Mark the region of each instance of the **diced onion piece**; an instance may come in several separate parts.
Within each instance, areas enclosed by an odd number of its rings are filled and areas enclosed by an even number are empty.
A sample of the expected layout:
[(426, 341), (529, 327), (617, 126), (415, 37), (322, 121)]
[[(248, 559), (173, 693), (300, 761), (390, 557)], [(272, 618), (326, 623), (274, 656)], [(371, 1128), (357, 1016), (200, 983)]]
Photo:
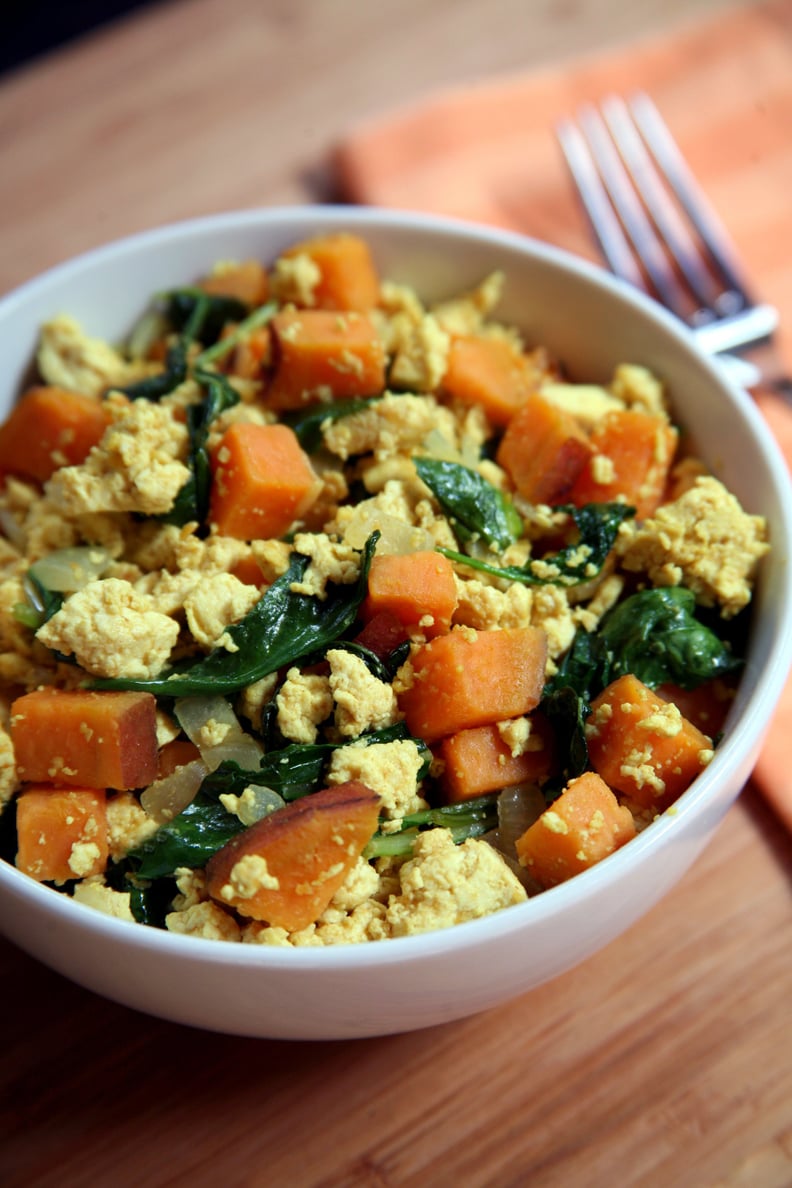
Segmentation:
[(6, 538), (14, 547), (23, 552), (25, 548), (25, 534), (17, 518), (9, 507), (2, 507), (0, 510), (0, 528), (3, 534)]
[(538, 785), (531, 783), (516, 785), (506, 788), (499, 794), (497, 803), (499, 824), (498, 829), (498, 847), (505, 855), (515, 855), (515, 842), (532, 825), (536, 822), (547, 807), (546, 801)]
[(169, 324), (167, 318), (157, 311), (149, 310), (141, 317), (132, 331), (127, 343), (127, 353), (130, 359), (135, 360), (146, 359), (154, 343), (165, 337), (169, 330)]
[[(263, 756), (263, 747), (243, 730), (232, 707), (224, 697), (217, 695), (210, 695), (203, 697), (178, 698), (174, 704), (174, 714), (190, 740), (200, 749), (201, 756), (209, 771), (214, 771), (224, 761), (234, 762), (244, 770), (257, 770)], [(210, 723), (225, 729), (214, 731), (205, 730)], [(213, 743), (210, 737), (211, 733), (217, 733), (217, 740)]]
[(108, 568), (112, 560), (111, 555), (104, 548), (89, 546), (76, 546), (58, 550), (45, 556), (32, 565), (29, 572), (42, 586), (49, 590), (62, 593), (73, 593), (101, 577)]
[(220, 801), (229, 812), (233, 812), (244, 825), (249, 827), (274, 812), (284, 807), (286, 803), (282, 796), (273, 789), (265, 786), (248, 785), (240, 797), (232, 794), (224, 794), (220, 795)]
[(140, 801), (145, 812), (159, 824), (172, 820), (190, 804), (208, 773), (207, 765), (199, 758), (176, 768), (173, 772), (152, 784), (141, 794)]
[(357, 512), (351, 522), (344, 530), (344, 540), (353, 548), (362, 549), (372, 532), (376, 530), (381, 534), (376, 549), (377, 553), (384, 554), (401, 555), (417, 551), (434, 549), (435, 541), (425, 529), (411, 525), (398, 517), (382, 511), (375, 507), (368, 508), (362, 507)]

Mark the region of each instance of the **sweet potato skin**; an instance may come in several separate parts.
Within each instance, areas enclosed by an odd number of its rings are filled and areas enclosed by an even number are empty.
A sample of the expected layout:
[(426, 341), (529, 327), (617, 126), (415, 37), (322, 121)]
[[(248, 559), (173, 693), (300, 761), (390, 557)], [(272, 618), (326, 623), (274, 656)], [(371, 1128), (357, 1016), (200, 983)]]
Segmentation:
[(89, 396), (52, 386), (35, 386), (25, 393), (0, 428), (0, 472), (18, 475), (45, 483), (60, 466), (81, 464), (102, 437), (109, 423), (109, 417), (102, 403)]
[(399, 695), (399, 704), (412, 734), (431, 742), (461, 730), (522, 716), (538, 706), (544, 684), (548, 640), (542, 629), (530, 627), (476, 632), (465, 627), (437, 637), (421, 647), (412, 658), (413, 680)]
[(712, 756), (712, 740), (690, 722), (674, 707), (630, 673), (612, 682), (594, 701), (585, 727), (591, 764), (608, 785), (642, 808), (661, 812), (675, 801), (704, 769)]
[(556, 760), (553, 734), (546, 719), (537, 712), (532, 719), (532, 735), (540, 746), (513, 756), (495, 724), (466, 729), (442, 739), (437, 748), (437, 753), (443, 764), (440, 782), (447, 803), (457, 803), (517, 784), (532, 782), (542, 783), (551, 774)]
[(40, 784), (28, 784), (17, 797), (17, 826), (18, 848), (15, 863), (18, 868), (38, 881), (51, 881), (57, 884), (102, 873), (106, 869), (109, 851), (105, 792), (90, 788), (66, 788)]
[(554, 406), (537, 392), (529, 396), (509, 423), (496, 453), (496, 461), (506, 470), (519, 493), (532, 503), (553, 505), (565, 502), (577, 479), (593, 452), (586, 433), (571, 414)]
[(223, 906), (235, 908), (241, 915), (295, 932), (308, 926), (321, 915), (359, 857), (378, 825), (379, 796), (360, 781), (352, 781), (299, 798), (237, 835), (210, 859), (206, 868), (207, 889), (211, 897)]
[(635, 825), (630, 809), (620, 805), (612, 791), (598, 774), (587, 772), (568, 783), (561, 795), (515, 843), (519, 861), (544, 889), (554, 886), (591, 867), (635, 837)]
[(27, 782), (55, 783), (83, 788), (129, 790), (146, 786), (157, 777), (158, 765), (155, 698), (150, 693), (42, 689), (20, 696), (11, 706), (10, 730), (20, 779)]

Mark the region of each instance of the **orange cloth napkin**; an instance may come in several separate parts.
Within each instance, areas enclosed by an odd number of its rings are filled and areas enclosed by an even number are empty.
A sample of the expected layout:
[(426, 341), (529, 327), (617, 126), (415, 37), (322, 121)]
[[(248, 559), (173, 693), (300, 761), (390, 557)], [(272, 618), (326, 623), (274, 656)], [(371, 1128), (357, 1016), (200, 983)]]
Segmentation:
[[(637, 89), (648, 90), (659, 106), (706, 189), (716, 189), (727, 201), (718, 208), (728, 224), (734, 215), (748, 275), (760, 272), (768, 216), (767, 195), (787, 195), (788, 127), (785, 114), (792, 99), (792, 45), (778, 41), (778, 24), (788, 10), (783, 0), (760, 5), (744, 7), (624, 51), (536, 73), (475, 82), (464, 88), (442, 91), (353, 128), (336, 150), (335, 166), (344, 197), (355, 202), (446, 214), (518, 230), (598, 261), (598, 251), (575, 194), (554, 135), (555, 122), (589, 100)], [(788, 685), (753, 776), (787, 826), (792, 830), (792, 752), (792, 681)], [(772, 398), (759, 402), (792, 464), (792, 409)], [(789, 292), (763, 292), (762, 296), (778, 305), (782, 315), (782, 348), (792, 326), (792, 286)], [(784, 198), (786, 243), (792, 232), (792, 212)], [(754, 160), (762, 166), (749, 177), (743, 165)], [(734, 209), (728, 210), (728, 198), (734, 192)], [(784, 241), (777, 225), (775, 243)]]

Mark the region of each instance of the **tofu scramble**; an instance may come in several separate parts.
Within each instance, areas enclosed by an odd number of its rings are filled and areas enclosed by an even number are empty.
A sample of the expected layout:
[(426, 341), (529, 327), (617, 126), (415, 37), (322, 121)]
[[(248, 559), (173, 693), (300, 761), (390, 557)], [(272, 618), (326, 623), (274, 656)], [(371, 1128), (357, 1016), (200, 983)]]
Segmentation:
[(35, 379), (0, 428), (0, 688), (0, 832), (3, 857), (29, 876), (112, 916), (204, 938), (284, 947), (360, 943), (449, 927), (518, 904), (605, 860), (675, 802), (712, 758), (741, 671), (740, 651), (758, 564), (769, 548), (764, 518), (749, 514), (697, 457), (682, 449), (661, 378), (628, 361), (604, 384), (571, 380), (546, 348), (498, 320), (501, 274), (428, 307), (417, 292), (382, 278), (364, 240), (336, 232), (297, 243), (274, 261), (216, 262), (198, 282), (157, 297), (123, 346), (103, 342), (65, 312), (41, 327)]

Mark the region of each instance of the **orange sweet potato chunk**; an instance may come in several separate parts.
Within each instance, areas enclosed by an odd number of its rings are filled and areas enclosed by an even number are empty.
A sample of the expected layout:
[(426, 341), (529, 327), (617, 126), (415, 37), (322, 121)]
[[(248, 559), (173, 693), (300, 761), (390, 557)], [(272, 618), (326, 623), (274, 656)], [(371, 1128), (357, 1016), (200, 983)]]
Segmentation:
[(8, 418), (0, 427), (0, 472), (18, 475), (44, 483), (60, 466), (81, 464), (102, 437), (109, 423), (107, 411), (100, 401), (82, 394), (51, 386), (37, 386), (28, 390), (12, 410)]
[(568, 783), (561, 795), (515, 843), (519, 861), (544, 889), (561, 883), (596, 864), (632, 839), (637, 831), (629, 808), (620, 805), (612, 791), (598, 774), (587, 772)]
[(268, 277), (265, 269), (259, 261), (251, 259), (243, 261), (230, 263), (218, 269), (202, 279), (199, 287), (209, 295), (235, 298), (247, 306), (256, 307), (264, 303), (267, 299), (269, 290)]
[(594, 453), (583, 468), (570, 493), (570, 500), (578, 506), (593, 502), (608, 502), (620, 499), (635, 507), (638, 519), (652, 515), (663, 499), (678, 440), (678, 431), (663, 419), (641, 411), (632, 409), (608, 413), (602, 423), (592, 434), (590, 441)]
[(497, 451), (496, 460), (507, 472), (519, 493), (532, 503), (554, 505), (567, 501), (570, 492), (593, 452), (586, 433), (571, 414), (554, 406), (537, 393), (530, 394), (507, 427)]
[(281, 311), (272, 321), (274, 369), (266, 395), (266, 403), (272, 409), (282, 411), (300, 409), (310, 405), (334, 400), (373, 396), (382, 392), (385, 386), (385, 352), (373, 322), (365, 313), (310, 309)]
[(369, 788), (356, 780), (311, 794), (292, 802), (237, 835), (210, 859), (206, 868), (207, 890), (218, 903), (236, 909), (241, 915), (292, 931), (306, 927), (321, 915), (359, 857), (378, 825), (379, 796)]
[(537, 714), (532, 721), (531, 741), (538, 745), (514, 756), (496, 725), (492, 724), (462, 730), (440, 741), (437, 752), (444, 765), (440, 780), (447, 802), (458, 803), (513, 785), (530, 782), (542, 782), (549, 776), (555, 763), (555, 750), (552, 732), (545, 718)]
[(10, 729), (20, 779), (27, 782), (47, 782), (85, 788), (127, 790), (145, 787), (156, 778), (158, 767), (155, 698), (150, 693), (138, 692), (40, 689), (21, 696), (12, 703)]
[(506, 340), (473, 336), (461, 336), (452, 341), (442, 387), (447, 394), (465, 404), (482, 406), (493, 425), (506, 426), (536, 387), (536, 366), (512, 344)]
[(379, 277), (368, 244), (360, 236), (347, 232), (336, 232), (314, 237), (298, 243), (282, 254), (286, 258), (302, 255), (308, 256), (318, 268), (319, 279), (312, 292), (313, 304), (320, 309), (368, 312), (378, 304), (380, 296)]
[(285, 425), (235, 422), (226, 430), (213, 456), (213, 480), (210, 497), (209, 521), (220, 534), (244, 540), (267, 539), (282, 536), (297, 518), (303, 515), (315, 500), (321, 485), (294, 432)]
[(431, 742), (464, 729), (490, 724), (527, 714), (537, 706), (544, 686), (548, 639), (542, 629), (530, 627), (480, 631), (467, 628), (456, 629), (425, 644), (412, 657), (413, 681), (399, 696), (399, 704), (411, 733)]
[(712, 757), (712, 741), (683, 716), (675, 705), (665, 700), (630, 673), (612, 682), (594, 701), (585, 727), (591, 764), (608, 785), (642, 808), (662, 811), (675, 801), (704, 769)]
[(390, 612), (407, 628), (421, 627), (428, 638), (448, 631), (458, 601), (452, 563), (445, 556), (430, 550), (422, 550), (407, 554), (378, 555), (373, 558), (369, 575), (367, 597), (361, 609), (362, 617), (368, 619), (381, 612)]
[(28, 784), (17, 797), (17, 827), (18, 847), (15, 866), (38, 881), (61, 883), (102, 873), (106, 867), (109, 853), (105, 791), (89, 788), (66, 788), (34, 784)]

